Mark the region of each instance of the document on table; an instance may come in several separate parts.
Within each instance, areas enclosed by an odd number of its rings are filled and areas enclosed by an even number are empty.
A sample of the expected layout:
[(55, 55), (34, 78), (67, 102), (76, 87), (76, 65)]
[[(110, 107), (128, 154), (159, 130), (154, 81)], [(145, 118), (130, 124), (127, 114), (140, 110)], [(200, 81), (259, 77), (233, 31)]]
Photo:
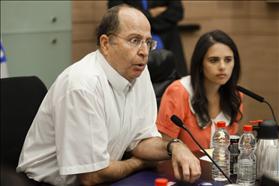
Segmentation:
[[(210, 155), (208, 156), (212, 157), (213, 149), (214, 148), (210, 149), (205, 149), (205, 151)], [(211, 160), (205, 155), (201, 157), (200, 158), (200, 159), (206, 161), (211, 162)], [(202, 149), (201, 151), (203, 152)]]

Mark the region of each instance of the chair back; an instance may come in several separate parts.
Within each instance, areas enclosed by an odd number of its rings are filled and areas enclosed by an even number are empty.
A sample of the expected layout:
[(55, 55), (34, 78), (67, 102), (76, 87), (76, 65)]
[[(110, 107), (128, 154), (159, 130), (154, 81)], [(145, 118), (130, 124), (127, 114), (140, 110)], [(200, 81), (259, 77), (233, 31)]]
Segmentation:
[(173, 52), (170, 51), (165, 49), (161, 49), (159, 50), (155, 50), (150, 52), (148, 62), (148, 67), (151, 79), (156, 96), (157, 103), (157, 107), (159, 108), (161, 100), (161, 98), (165, 90), (168, 86), (170, 84), (175, 80), (179, 78), (178, 72), (175, 66), (175, 61)]
[(37, 77), (33, 76), (28, 77), (17, 77), (5, 78), (1, 79), (1, 165), (5, 164), (5, 165), (14, 167), (15, 169), (17, 166), (19, 157), (26, 135), (33, 120), (42, 101), (44, 97), (47, 92), (47, 89), (43, 82)]

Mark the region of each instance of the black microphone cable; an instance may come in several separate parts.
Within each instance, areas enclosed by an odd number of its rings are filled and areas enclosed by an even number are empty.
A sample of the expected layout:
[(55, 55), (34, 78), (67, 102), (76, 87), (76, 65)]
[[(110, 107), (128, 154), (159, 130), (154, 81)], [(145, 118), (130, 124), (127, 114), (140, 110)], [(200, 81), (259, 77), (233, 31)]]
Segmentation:
[(194, 137), (191, 132), (187, 129), (182, 121), (178, 116), (174, 115), (171, 116), (171, 121), (176, 125), (181, 128), (182, 128), (190, 135), (193, 140), (206, 155), (219, 170), (226, 178), (229, 182), (229, 183), (233, 183), (232, 182), (230, 179), (223, 171), (219, 166), (211, 157), (205, 150), (198, 142)]
[(277, 123), (277, 121), (276, 117), (274, 113), (274, 111), (269, 103), (265, 100), (263, 102), (267, 104), (269, 107), (272, 113), (274, 121)]
[(277, 122), (276, 115), (275, 117), (274, 111), (270, 104), (270, 103), (267, 102), (264, 98), (265, 97), (260, 96), (249, 90), (245, 88), (238, 85), (236, 87), (238, 91), (239, 91), (252, 98), (260, 102), (266, 103), (269, 107), (272, 113), (273, 118), (276, 123), (277, 123)]

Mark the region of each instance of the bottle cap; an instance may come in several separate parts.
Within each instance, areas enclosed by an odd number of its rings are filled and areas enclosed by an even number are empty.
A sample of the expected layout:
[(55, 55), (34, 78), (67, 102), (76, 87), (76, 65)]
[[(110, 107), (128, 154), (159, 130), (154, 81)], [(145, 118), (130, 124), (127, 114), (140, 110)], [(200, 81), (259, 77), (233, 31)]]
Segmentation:
[(218, 128), (225, 128), (226, 124), (224, 121), (218, 121), (216, 125), (217, 125)]
[(252, 125), (244, 125), (243, 128), (244, 131), (247, 132), (252, 131), (253, 128)]
[(167, 186), (168, 180), (169, 179), (163, 178), (158, 178), (156, 179), (155, 180), (155, 186)]
[(249, 121), (250, 124), (255, 125), (263, 122), (263, 120), (253, 120)]
[(258, 139), (268, 139), (277, 140), (278, 138), (278, 127), (277, 123), (273, 120), (264, 120), (263, 122), (259, 124), (258, 135), (257, 134)]

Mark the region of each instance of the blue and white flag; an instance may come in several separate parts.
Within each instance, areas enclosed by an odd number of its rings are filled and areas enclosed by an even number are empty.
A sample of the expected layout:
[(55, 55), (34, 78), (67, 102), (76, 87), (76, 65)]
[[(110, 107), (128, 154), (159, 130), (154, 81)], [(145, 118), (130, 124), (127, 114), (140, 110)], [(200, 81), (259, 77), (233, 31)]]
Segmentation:
[(1, 72), (0, 76), (1, 78), (5, 78), (8, 77), (7, 61), (4, 48), (1, 41), (0, 42), (1, 55), (0, 58), (1, 68)]

